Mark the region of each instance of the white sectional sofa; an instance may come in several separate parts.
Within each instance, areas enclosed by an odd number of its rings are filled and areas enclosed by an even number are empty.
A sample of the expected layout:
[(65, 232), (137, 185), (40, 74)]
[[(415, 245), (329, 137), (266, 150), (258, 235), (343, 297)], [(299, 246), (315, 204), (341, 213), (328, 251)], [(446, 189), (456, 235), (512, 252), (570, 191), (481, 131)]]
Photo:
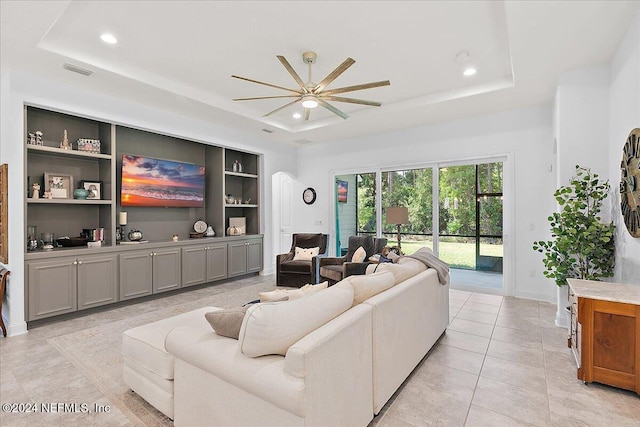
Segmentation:
[[(258, 304), (247, 310), (240, 332), (240, 340), (219, 336), (209, 327), (191, 324), (174, 328), (168, 334), (165, 342), (166, 352), (173, 356), (173, 417), (176, 426), (220, 425), (301, 426), (366, 426), (380, 410), (444, 332), (449, 322), (448, 284), (440, 284), (435, 270), (426, 268), (420, 261), (406, 259), (402, 265), (380, 266), (377, 273), (361, 276), (352, 276), (327, 289), (294, 301)], [(391, 275), (383, 270), (392, 270), (392, 287), (353, 305), (368, 283), (380, 283)], [(285, 325), (283, 320), (299, 309), (305, 314), (299, 322)], [(321, 324), (298, 338), (296, 327), (309, 328), (315, 321)], [(286, 348), (278, 348), (277, 340), (294, 338), (295, 342)], [(273, 344), (276, 354), (253, 357)], [(338, 314), (327, 321), (317, 319), (328, 311)], [(276, 334), (275, 344), (269, 340)]]

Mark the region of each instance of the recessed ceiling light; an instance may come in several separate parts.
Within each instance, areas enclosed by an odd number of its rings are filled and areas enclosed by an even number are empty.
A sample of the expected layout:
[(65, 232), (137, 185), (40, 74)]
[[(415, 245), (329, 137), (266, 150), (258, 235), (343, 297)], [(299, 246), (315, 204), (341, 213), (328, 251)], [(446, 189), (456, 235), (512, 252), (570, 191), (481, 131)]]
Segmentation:
[(463, 71), (464, 76), (472, 76), (476, 74), (477, 70), (474, 68), (468, 68)]
[(118, 42), (116, 38), (112, 35), (107, 33), (105, 33), (100, 36), (100, 37), (103, 42), (110, 44), (115, 44)]
[(299, 113), (297, 112), (293, 114), (293, 117), (294, 119), (298, 119), (302, 117), (303, 116)]

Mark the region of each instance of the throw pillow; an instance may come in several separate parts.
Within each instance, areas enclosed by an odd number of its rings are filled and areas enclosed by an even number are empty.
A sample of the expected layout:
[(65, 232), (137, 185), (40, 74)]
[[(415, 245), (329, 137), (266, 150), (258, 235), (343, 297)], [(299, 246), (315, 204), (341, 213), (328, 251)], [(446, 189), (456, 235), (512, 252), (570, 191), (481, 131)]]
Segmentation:
[(206, 313), (205, 317), (217, 335), (223, 336), (235, 339), (237, 340), (238, 338), (242, 323), (246, 313), (250, 305), (241, 307), (225, 309)]
[(298, 289), (284, 291), (287, 293), (289, 301), (312, 295), (320, 290), (327, 289), (328, 285), (328, 280), (319, 284), (307, 284), (302, 287)]
[(241, 352), (249, 357), (256, 357), (272, 354), (284, 356), (289, 348), (302, 338), (347, 310), (352, 306), (354, 292), (352, 285), (345, 281), (318, 293), (283, 304), (277, 303), (266, 303), (253, 305), (248, 310), (240, 331), (239, 342)]
[(395, 282), (394, 275), (388, 271), (382, 271), (367, 275), (355, 275), (348, 278), (354, 290), (354, 295), (353, 306), (359, 304), (373, 296), (386, 290), (394, 286)]
[(281, 289), (274, 289), (276, 290), (265, 292), (260, 292), (259, 294), (260, 302), (269, 302), (288, 301), (289, 297), (287, 290)]
[(363, 263), (366, 257), (366, 252), (365, 250), (361, 245), (354, 253), (352, 257), (352, 262), (357, 263)]
[(295, 254), (293, 260), (310, 261), (311, 261), (313, 257), (318, 255), (319, 253), (319, 247), (309, 248), (305, 248), (295, 247)]

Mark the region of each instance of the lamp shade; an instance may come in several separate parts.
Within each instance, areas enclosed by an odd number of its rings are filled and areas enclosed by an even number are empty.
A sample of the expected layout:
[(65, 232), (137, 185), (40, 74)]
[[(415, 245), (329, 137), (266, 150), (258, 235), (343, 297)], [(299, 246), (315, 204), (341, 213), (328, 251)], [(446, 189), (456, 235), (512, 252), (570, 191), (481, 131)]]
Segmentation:
[(386, 207), (386, 224), (404, 224), (408, 223), (408, 207)]

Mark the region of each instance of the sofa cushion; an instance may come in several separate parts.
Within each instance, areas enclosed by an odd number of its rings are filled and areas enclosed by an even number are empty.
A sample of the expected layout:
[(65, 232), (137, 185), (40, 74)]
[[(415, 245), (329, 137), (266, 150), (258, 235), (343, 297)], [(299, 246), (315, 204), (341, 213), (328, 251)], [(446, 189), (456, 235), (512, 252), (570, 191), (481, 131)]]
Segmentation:
[(342, 280), (343, 266), (342, 264), (338, 265), (328, 265), (320, 267), (320, 275), (325, 278), (338, 282)]
[(369, 275), (376, 272), (387, 271), (391, 272), (394, 276), (395, 279), (394, 284), (400, 283), (426, 270), (426, 266), (419, 261), (409, 258), (403, 257), (399, 260), (410, 260), (408, 261), (402, 261), (398, 264), (392, 263), (373, 264), (368, 266), (366, 270), (366, 274)]
[(307, 284), (302, 287), (298, 289), (284, 291), (287, 293), (289, 301), (295, 300), (300, 298), (309, 296), (314, 294), (324, 289), (327, 289), (328, 285), (327, 281), (317, 284)]
[(319, 247), (307, 248), (295, 247), (295, 254), (293, 260), (296, 261), (311, 261), (313, 257), (319, 255)]
[(235, 339), (237, 340), (240, 330), (240, 328), (246, 312), (249, 307), (248, 305), (241, 307), (237, 307), (214, 311), (205, 313), (205, 317), (215, 332), (219, 335)]
[(390, 271), (381, 271), (367, 275), (356, 275), (348, 277), (347, 280), (350, 282), (354, 289), (354, 297), (353, 304), (354, 306), (361, 303), (369, 298), (394, 286), (395, 277)]
[(259, 296), (260, 302), (271, 302), (288, 301), (289, 297), (287, 290), (279, 288), (271, 291), (259, 292)]
[(307, 297), (284, 303), (263, 303), (254, 305), (247, 311), (240, 331), (239, 342), (241, 352), (250, 357), (255, 357), (272, 354), (285, 355), (289, 347), (308, 334), (350, 308), (352, 304), (354, 292), (350, 283), (345, 281)]
[(280, 272), (305, 274), (309, 275), (311, 271), (311, 261), (307, 260), (293, 260), (289, 261), (285, 261), (280, 264)]
[(352, 258), (352, 262), (356, 263), (360, 263), (364, 262), (367, 255), (366, 251), (361, 245), (354, 253)]

